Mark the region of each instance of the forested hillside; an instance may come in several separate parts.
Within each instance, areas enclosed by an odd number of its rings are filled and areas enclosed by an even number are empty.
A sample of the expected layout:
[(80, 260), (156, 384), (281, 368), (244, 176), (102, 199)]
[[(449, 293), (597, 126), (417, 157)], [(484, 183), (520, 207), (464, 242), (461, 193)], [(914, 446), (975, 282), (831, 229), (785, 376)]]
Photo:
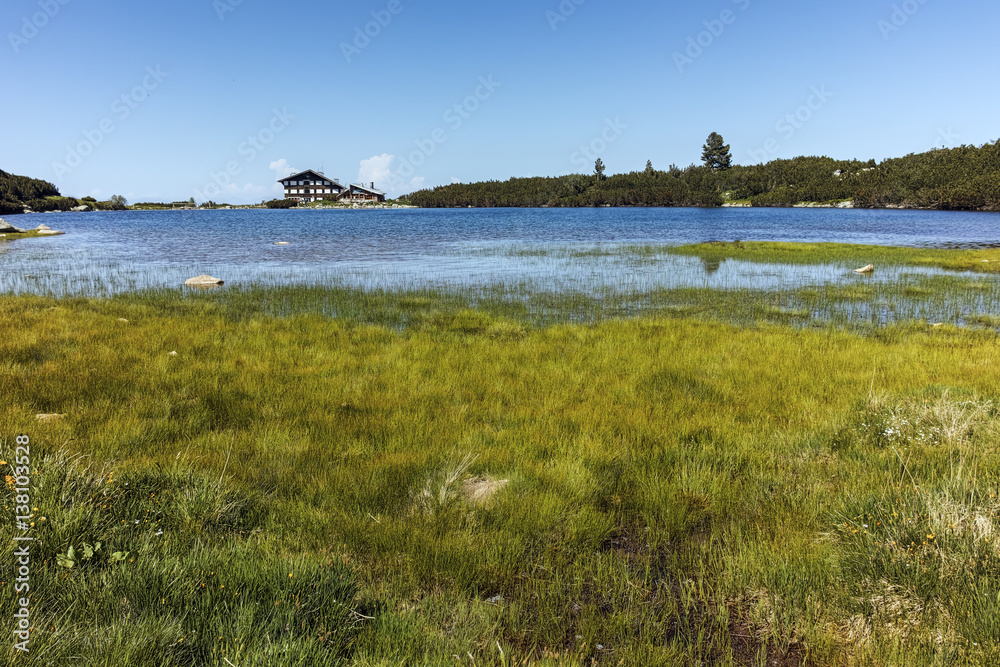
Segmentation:
[(409, 204), (426, 207), (651, 206), (719, 206), (726, 202), (741, 201), (757, 206), (789, 206), (804, 202), (831, 202), (852, 200), (857, 208), (902, 207), (965, 210), (1000, 210), (1000, 141), (979, 147), (971, 146), (934, 150), (881, 162), (843, 161), (825, 157), (801, 157), (751, 166), (733, 166), (724, 170), (692, 165), (684, 169), (672, 166), (666, 171), (652, 169), (604, 177), (600, 174), (526, 178), (450, 185), (415, 192), (408, 196)]
[(8, 214), (21, 213), (26, 203), (35, 200), (43, 200), (48, 197), (60, 195), (59, 191), (53, 184), (46, 181), (10, 174), (0, 170), (0, 214)]

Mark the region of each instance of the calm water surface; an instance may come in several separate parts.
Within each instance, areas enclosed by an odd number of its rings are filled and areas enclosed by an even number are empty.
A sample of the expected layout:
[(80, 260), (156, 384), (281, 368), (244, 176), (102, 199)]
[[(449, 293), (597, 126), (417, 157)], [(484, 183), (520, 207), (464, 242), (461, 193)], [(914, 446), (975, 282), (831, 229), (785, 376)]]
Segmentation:
[[(622, 245), (677, 245), (710, 240), (764, 240), (942, 247), (1000, 246), (1000, 214), (983, 213), (817, 209), (603, 209), (302, 210), (284, 211), (259, 210), (72, 213), (9, 216), (8, 221), (25, 228), (43, 223), (68, 233), (64, 236), (5, 244), (0, 251), (0, 292), (104, 294), (150, 286), (175, 286), (194, 275), (208, 273), (234, 284), (253, 281), (340, 284), (374, 287), (497, 283), (529, 283), (539, 289), (641, 289), (685, 286), (779, 288), (846, 279), (844, 266), (811, 267), (769, 266), (730, 261), (712, 267), (698, 260), (655, 253), (652, 257), (613, 252)], [(882, 271), (880, 278), (893, 279), (896, 275)]]

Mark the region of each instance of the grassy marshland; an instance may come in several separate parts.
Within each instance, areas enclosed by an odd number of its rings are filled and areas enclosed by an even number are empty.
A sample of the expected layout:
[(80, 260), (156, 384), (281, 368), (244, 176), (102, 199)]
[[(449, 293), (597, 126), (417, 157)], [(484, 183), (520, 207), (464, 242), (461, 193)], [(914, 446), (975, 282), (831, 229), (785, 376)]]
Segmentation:
[[(1000, 659), (1000, 409), (1000, 348), (992, 328), (929, 327), (923, 319), (885, 327), (862, 313), (861, 305), (932, 302), (953, 293), (993, 294), (989, 276), (931, 277), (908, 296), (867, 282), (779, 294), (684, 291), (636, 296), (639, 319), (580, 295), (471, 296), (441, 292), (367, 293), (309, 288), (257, 288), (191, 295), (153, 291), (108, 299), (1, 297), (0, 432), (30, 434), (34, 467), (33, 649), (38, 664), (247, 665), (700, 665), (993, 665)], [(818, 316), (821, 304), (858, 305), (862, 325), (844, 327)], [(965, 302), (966, 317), (994, 327), (992, 300)], [(2, 562), (13, 562), (9, 495), (0, 540)], [(0, 586), (3, 609), (14, 609), (12, 582)], [(37, 413), (66, 415), (39, 423)], [(791, 309), (812, 297), (814, 308)]]
[(861, 259), (868, 260), (857, 266), (870, 264), (883, 265), (901, 265), (938, 268), (955, 271), (1000, 272), (1000, 249), (994, 248), (970, 249), (942, 249), (825, 243), (747, 242), (713, 242), (670, 248), (668, 252), (717, 260), (730, 259), (764, 263), (787, 264), (856, 263)]

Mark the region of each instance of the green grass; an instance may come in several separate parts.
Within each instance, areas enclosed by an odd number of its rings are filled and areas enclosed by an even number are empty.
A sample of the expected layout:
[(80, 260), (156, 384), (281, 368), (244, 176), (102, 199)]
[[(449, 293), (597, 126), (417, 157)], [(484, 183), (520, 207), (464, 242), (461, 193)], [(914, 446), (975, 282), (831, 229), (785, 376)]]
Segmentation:
[[(84, 659), (105, 664), (177, 665), (184, 664), (226, 665), (225, 660), (251, 664), (334, 664), (346, 657), (354, 637), (357, 614), (352, 608), (355, 586), (348, 570), (340, 563), (288, 551), (276, 536), (267, 494), (222, 486), (221, 481), (179, 466), (138, 470), (108, 466), (99, 470), (62, 450), (37, 449), (33, 448), (33, 497), (38, 504), (33, 531), (30, 586), (33, 632), (30, 653), (45, 664), (62, 664)], [(1, 586), (4, 608), (18, 609), (9, 574)], [(2, 558), (14, 563), (15, 542), (5, 539)], [(11, 664), (18, 664), (18, 653), (8, 646), (4, 651)], [(4, 505), (5, 532), (10, 532), (11, 507)]]
[[(1000, 658), (1000, 499), (1000, 386), (991, 275), (955, 274), (765, 293), (695, 289), (631, 294), (628, 302), (578, 294), (544, 294), (525, 289), (374, 291), (295, 287), (251, 287), (204, 293), (148, 291), (108, 299), (0, 296), (0, 389), (4, 460), (12, 460), (13, 433), (32, 437), (34, 522), (32, 648), (55, 664), (81, 664), (628, 665), (992, 665)], [(968, 326), (931, 327), (915, 314), (957, 305)], [(1, 560), (13, 562), (10, 495), (0, 530)], [(0, 583), (3, 608), (14, 609), (12, 581)], [(900, 324), (881, 324), (886, 309), (895, 309)], [(42, 423), (38, 413), (66, 415)]]
[(713, 259), (733, 259), (752, 262), (798, 264), (843, 263), (859, 268), (871, 264), (877, 266), (891, 264), (908, 266), (929, 267), (958, 271), (993, 272), (1000, 271), (1000, 249), (976, 249), (962, 250), (819, 243), (747, 242), (713, 242), (670, 248), (669, 253)]
[(41, 234), (36, 230), (27, 230), (22, 233), (10, 232), (6, 233), (0, 237), (0, 243), (19, 239), (36, 238), (43, 238), (60, 235), (63, 233), (57, 234)]

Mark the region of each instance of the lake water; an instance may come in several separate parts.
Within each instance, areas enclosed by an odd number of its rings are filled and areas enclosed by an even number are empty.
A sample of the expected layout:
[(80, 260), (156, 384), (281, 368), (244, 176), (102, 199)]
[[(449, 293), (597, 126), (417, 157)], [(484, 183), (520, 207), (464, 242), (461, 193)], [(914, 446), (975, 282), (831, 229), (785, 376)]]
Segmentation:
[[(529, 284), (536, 289), (627, 290), (682, 286), (781, 288), (848, 279), (844, 267), (763, 266), (731, 261), (712, 267), (696, 259), (657, 254), (641, 256), (613, 252), (627, 245), (677, 245), (710, 240), (758, 240), (849, 243), (937, 247), (1000, 247), (1000, 214), (984, 213), (818, 209), (749, 209), (604, 208), (572, 209), (237, 210), (70, 213), (9, 216), (7, 221), (24, 228), (44, 223), (67, 234), (63, 236), (20, 241), (0, 246), (0, 292), (99, 295), (146, 287), (175, 287), (193, 275), (212, 274), (231, 285), (252, 282), (341, 284), (368, 287), (414, 287), (426, 285)], [(876, 279), (894, 279), (898, 276), (882, 271)], [(934, 273), (907, 268), (909, 273)]]

